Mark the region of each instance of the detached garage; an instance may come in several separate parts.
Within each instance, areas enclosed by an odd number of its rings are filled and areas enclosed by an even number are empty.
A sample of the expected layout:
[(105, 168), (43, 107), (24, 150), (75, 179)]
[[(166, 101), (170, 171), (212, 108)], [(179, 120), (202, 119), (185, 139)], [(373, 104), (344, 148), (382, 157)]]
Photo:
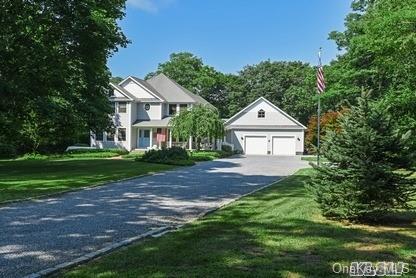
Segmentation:
[(262, 96), (225, 122), (226, 132), (226, 142), (233, 144), (235, 149), (240, 150), (245, 154), (250, 155), (264, 155), (291, 156), (304, 153), (304, 133), (306, 127), (264, 98)]

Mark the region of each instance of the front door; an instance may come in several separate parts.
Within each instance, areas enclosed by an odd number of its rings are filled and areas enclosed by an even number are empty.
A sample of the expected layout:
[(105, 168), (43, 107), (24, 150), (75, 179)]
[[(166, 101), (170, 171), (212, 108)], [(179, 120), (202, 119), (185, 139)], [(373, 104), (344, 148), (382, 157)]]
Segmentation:
[(139, 129), (138, 142), (138, 148), (142, 149), (146, 149), (146, 148), (150, 147), (150, 129)]

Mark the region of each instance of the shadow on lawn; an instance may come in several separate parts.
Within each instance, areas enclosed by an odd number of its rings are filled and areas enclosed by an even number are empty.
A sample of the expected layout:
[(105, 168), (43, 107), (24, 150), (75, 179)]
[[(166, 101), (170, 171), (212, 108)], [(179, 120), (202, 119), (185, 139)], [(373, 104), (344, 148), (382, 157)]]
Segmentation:
[[(0, 276), (19, 276), (50, 267), (62, 262), (79, 257), (87, 253), (107, 246), (112, 243), (146, 232), (151, 228), (181, 223), (226, 201), (258, 188), (280, 178), (273, 171), (262, 169), (254, 169), (247, 166), (241, 170), (242, 161), (236, 158), (229, 161), (220, 160), (185, 168), (121, 182), (114, 182), (108, 185), (66, 194), (62, 196), (7, 205), (0, 208)], [(88, 178), (89, 168), (80, 168)], [(85, 165), (86, 161), (82, 161), (79, 165)], [(65, 162), (57, 165), (70, 165)]]
[(319, 218), (316, 206), (307, 195), (302, 185), (308, 176), (300, 174), (289, 179), (285, 185), (277, 184), (272, 188), (249, 196), (226, 208), (202, 220), (187, 226), (181, 231), (122, 250), (68, 274), (69, 277), (88, 277), (99, 274), (108, 277), (142, 276), (175, 277), (344, 277), (332, 272), (332, 264), (338, 262), (347, 265), (353, 261), (403, 261), (411, 264), (411, 273), (401, 277), (414, 277), (416, 258), (414, 254), (416, 249), (416, 238), (415, 225), (403, 224), (400, 228), (360, 226), (346, 226)]

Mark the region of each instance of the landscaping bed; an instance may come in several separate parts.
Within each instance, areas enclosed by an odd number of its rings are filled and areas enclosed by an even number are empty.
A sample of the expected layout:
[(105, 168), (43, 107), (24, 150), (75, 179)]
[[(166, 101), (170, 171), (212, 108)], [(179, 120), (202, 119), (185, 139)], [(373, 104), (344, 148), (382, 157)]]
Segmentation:
[(219, 151), (209, 150), (200, 150), (188, 151), (182, 148), (178, 147), (173, 147), (165, 149), (157, 150), (151, 150), (147, 151), (142, 155), (136, 158), (136, 161), (142, 161), (154, 163), (159, 163), (172, 165), (183, 166), (190, 166), (195, 164), (195, 162), (202, 161), (210, 161), (215, 159), (227, 157), (233, 154), (231, 151), (223, 150)]
[(66, 277), (320, 277), (343, 277), (347, 275), (335, 274), (332, 269), (333, 263), (340, 263), (347, 266), (353, 261), (368, 261), (372, 262), (387, 261), (410, 263), (411, 272), (400, 277), (415, 277), (416, 229), (413, 212), (407, 215), (409, 222), (375, 226), (344, 224), (324, 219), (320, 214), (316, 204), (303, 187), (314, 169), (304, 169), (289, 178), (266, 189), (246, 197), (202, 219), (185, 226), (180, 230), (156, 239), (149, 239), (108, 255), (60, 275)]

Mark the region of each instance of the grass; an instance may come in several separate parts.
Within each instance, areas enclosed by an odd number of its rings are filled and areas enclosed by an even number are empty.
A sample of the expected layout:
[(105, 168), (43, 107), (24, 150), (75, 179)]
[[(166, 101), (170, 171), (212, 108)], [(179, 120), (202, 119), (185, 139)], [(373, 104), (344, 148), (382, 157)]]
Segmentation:
[(25, 154), (17, 158), (17, 160), (52, 160), (73, 159), (80, 159), (103, 158), (107, 158), (116, 157), (122, 155), (129, 155), (127, 151), (122, 150), (118, 149), (94, 149), (90, 150), (73, 150), (59, 154), (53, 154), (47, 155), (32, 153)]
[[(31, 197), (36, 197), (47, 194), (60, 192), (81, 187), (94, 185), (102, 183), (169, 169), (173, 168), (173, 166), (140, 162), (136, 162), (129, 159), (98, 159), (90, 154), (86, 157), (80, 154), (76, 154), (81, 157), (53, 158), (37, 160), (6, 160), (0, 161), (0, 202)], [(104, 153), (98, 153), (99, 156)]]
[[(301, 160), (312, 162), (317, 162), (317, 156), (303, 156), (302, 155)], [(324, 157), (321, 156), (320, 159), (321, 162), (328, 162), (328, 160)]]
[(289, 178), (266, 189), (243, 198), (209, 216), (185, 226), (179, 231), (154, 239), (149, 239), (120, 250), (59, 275), (67, 278), (84, 277), (267, 277), (348, 277), (332, 273), (332, 264), (337, 262), (346, 265), (353, 261), (400, 261), (411, 263), (411, 272), (400, 277), (415, 277), (416, 273), (416, 228), (415, 223), (398, 225), (373, 226), (344, 224), (327, 220), (321, 217), (317, 206), (304, 189), (304, 183), (313, 169), (304, 169)]

